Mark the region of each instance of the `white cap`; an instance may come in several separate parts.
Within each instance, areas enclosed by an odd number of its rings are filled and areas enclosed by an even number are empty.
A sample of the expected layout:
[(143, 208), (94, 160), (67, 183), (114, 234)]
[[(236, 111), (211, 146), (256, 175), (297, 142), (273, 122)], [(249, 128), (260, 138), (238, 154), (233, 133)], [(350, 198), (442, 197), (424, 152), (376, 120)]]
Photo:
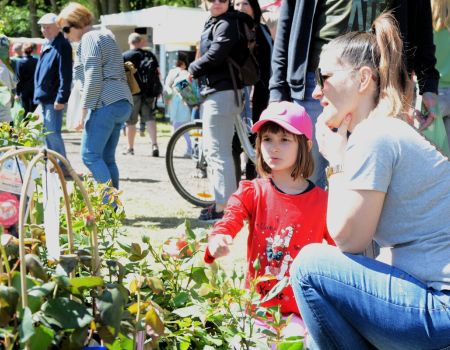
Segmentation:
[(37, 23), (40, 24), (55, 24), (56, 22), (57, 15), (53, 13), (47, 13), (41, 17)]

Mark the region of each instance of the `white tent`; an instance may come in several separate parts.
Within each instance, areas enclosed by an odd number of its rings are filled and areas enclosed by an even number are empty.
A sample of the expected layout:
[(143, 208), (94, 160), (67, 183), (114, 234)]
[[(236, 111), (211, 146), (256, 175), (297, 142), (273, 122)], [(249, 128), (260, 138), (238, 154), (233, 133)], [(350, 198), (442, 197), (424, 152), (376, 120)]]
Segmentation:
[(114, 32), (125, 28), (150, 27), (153, 29), (153, 44), (195, 45), (199, 40), (205, 22), (209, 15), (209, 13), (198, 8), (177, 7), (169, 6), (159, 6), (146, 9), (101, 16), (100, 21), (102, 25)]

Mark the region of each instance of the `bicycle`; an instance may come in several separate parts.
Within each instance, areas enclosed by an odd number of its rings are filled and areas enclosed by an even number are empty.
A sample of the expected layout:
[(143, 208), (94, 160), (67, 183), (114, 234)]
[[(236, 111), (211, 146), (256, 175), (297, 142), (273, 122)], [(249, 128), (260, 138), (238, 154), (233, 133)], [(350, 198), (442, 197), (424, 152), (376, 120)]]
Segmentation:
[[(208, 177), (207, 164), (203, 150), (203, 124), (201, 120), (196, 120), (182, 126), (174, 132), (169, 141), (166, 153), (166, 166), (169, 178), (176, 191), (186, 200), (192, 204), (201, 207), (205, 207), (214, 203), (214, 195), (209, 183)], [(235, 116), (235, 128), (245, 154), (255, 163), (255, 151), (249, 139), (246, 125), (240, 116)], [(189, 154), (186, 151), (189, 147), (189, 142), (192, 150)]]

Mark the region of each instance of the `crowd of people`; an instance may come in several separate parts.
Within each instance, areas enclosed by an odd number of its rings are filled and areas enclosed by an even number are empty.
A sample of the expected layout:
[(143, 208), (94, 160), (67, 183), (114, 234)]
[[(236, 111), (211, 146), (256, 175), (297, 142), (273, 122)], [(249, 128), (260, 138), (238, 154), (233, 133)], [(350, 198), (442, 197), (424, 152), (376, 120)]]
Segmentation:
[[(214, 204), (200, 211), (199, 220), (215, 223), (209, 235), (204, 260), (209, 263), (229, 253), (233, 239), (248, 220), (247, 280), (266, 275), (273, 276), (256, 286), (262, 298), (280, 281), (288, 277), (291, 283), (264, 306), (278, 305), (293, 327), (287, 327), (284, 336), (305, 335), (308, 349), (450, 349), (450, 101), (450, 50), (450, 4), (448, 0), (386, 1), (284, 0), (281, 5), (275, 37), (261, 21), (262, 13), (258, 0), (206, 0), (205, 5), (210, 14), (201, 36), (197, 56), (192, 63), (181, 53), (161, 87), (158, 59), (145, 48), (145, 37), (135, 32), (128, 37), (129, 50), (122, 54), (111, 32), (93, 29), (93, 14), (79, 3), (68, 3), (59, 15), (46, 13), (39, 21), (45, 41), (39, 60), (34, 58), (35, 46), (15, 47), (16, 57), (12, 61), (19, 83), (9, 82), (27, 112), (39, 105), (43, 113), (47, 147), (66, 155), (61, 135), (62, 114), (73, 84), (80, 85), (80, 117), (77, 128), (83, 130), (81, 156), (96, 181), (119, 188), (119, 171), (115, 159), (116, 148), (125, 123), (128, 142), (127, 155), (133, 156), (138, 115), (150, 133), (152, 156), (159, 156), (153, 107), (156, 97), (163, 92), (174, 131), (189, 120), (197, 109), (187, 103), (176, 87), (180, 80), (198, 84), (208, 178), (214, 193)], [(246, 163), (245, 180), (241, 181), (240, 146), (235, 134), (235, 118), (249, 118), (256, 152), (256, 164)], [(140, 91), (132, 96), (124, 70), (124, 61), (133, 62)], [(373, 242), (390, 251), (390, 258), (379, 261), (363, 253)], [(253, 84), (245, 83), (244, 68), (250, 55), (256, 60), (258, 80)], [(186, 158), (193, 154), (190, 139), (186, 136)], [(74, 59), (70, 43), (78, 43)], [(1, 81), (8, 80), (0, 64)]]
[[(202, 34), (201, 57), (188, 67), (192, 76), (199, 79), (206, 102), (201, 108), (206, 143), (205, 150), (216, 203), (201, 212), (200, 219), (217, 221), (208, 236), (205, 261), (209, 263), (229, 253), (234, 238), (248, 220), (247, 281), (262, 275), (273, 277), (257, 284), (257, 290), (263, 298), (277, 282), (289, 276), (291, 283), (264, 306), (280, 305), (281, 311), (293, 326), (285, 329), (284, 336), (305, 335), (308, 349), (443, 349), (450, 345), (450, 171), (448, 153), (433, 137), (423, 136), (427, 130), (443, 120), (445, 97), (438, 98), (439, 71), (436, 67), (435, 45), (433, 41), (432, 18), (439, 19), (447, 44), (436, 42), (439, 50), (448, 50), (450, 5), (444, 1), (403, 1), (305, 1), (283, 0), (270, 63), (269, 105), (252, 116), (255, 122), (252, 129), (256, 134), (256, 167), (258, 179), (240, 181), (237, 191), (233, 168), (232, 148), (233, 120), (245, 106), (234, 99), (233, 73), (228, 63), (242, 50), (236, 40), (238, 16), (229, 0), (208, 0), (207, 5), (211, 15)], [(374, 241), (380, 246), (389, 249), (391, 256), (382, 262), (363, 254)], [(235, 1), (238, 8), (255, 19), (253, 1)], [(414, 121), (415, 98), (422, 96), (421, 117)], [(448, 59), (440, 60), (442, 75), (447, 75)], [(237, 92), (245, 97), (247, 87), (240, 85)], [(265, 99), (253, 97), (253, 108)]]

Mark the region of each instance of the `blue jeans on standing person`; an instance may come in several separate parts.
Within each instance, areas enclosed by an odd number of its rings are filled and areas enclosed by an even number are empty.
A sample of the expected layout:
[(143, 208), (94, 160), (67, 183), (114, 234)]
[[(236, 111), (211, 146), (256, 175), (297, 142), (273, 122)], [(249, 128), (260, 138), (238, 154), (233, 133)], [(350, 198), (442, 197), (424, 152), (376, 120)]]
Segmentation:
[(82, 138), (81, 153), (83, 162), (92, 173), (95, 180), (100, 183), (105, 183), (111, 180), (113, 188), (119, 189), (119, 172), (115, 158), (115, 154), (120, 135), (120, 131), (123, 124), (130, 117), (132, 110), (132, 106), (127, 100), (123, 99), (95, 110), (89, 110), (86, 119)]
[[(343, 253), (336, 247), (320, 244), (309, 244), (301, 250), (291, 266), (290, 273), (292, 286), (302, 316), (308, 329), (311, 350), (320, 349), (328, 350), (339, 349), (387, 349), (392, 350), (427, 349), (450, 349), (450, 291), (436, 291), (402, 270), (364, 256)], [(411, 259), (411, 264), (421, 264), (417, 259)]]
[[(49, 134), (45, 136), (45, 142), (47, 148), (56, 152), (60, 154), (66, 158), (66, 153), (64, 143), (61, 132), (62, 128), (63, 116), (63, 109), (59, 110), (54, 110), (54, 104), (42, 104), (43, 115), (44, 123), (44, 128), (46, 132), (49, 132)], [(61, 162), (58, 162), (64, 171), (66, 171), (65, 167), (63, 166)]]
[(319, 101), (312, 98), (312, 94), (314, 90), (316, 85), (314, 72), (308, 72), (306, 78), (305, 100), (294, 99), (294, 102), (304, 107), (312, 120), (313, 126), (313, 143), (312, 154), (314, 161), (315, 166), (313, 175), (309, 179), (313, 182), (318, 186), (324, 189), (327, 184), (326, 178), (325, 169), (328, 165), (327, 161), (319, 152), (317, 143), (315, 135), (315, 124), (317, 120), (323, 109), (320, 105)]

